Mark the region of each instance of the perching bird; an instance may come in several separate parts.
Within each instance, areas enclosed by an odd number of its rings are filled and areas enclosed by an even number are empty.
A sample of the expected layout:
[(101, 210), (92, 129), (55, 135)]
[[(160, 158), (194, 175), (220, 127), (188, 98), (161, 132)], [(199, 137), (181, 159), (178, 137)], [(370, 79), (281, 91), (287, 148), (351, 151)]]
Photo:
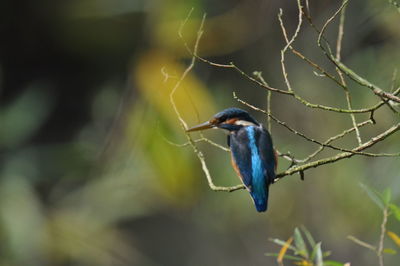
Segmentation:
[(224, 129), (229, 131), (228, 140), (228, 145), (231, 150), (231, 161), (234, 169), (249, 192), (254, 202), (256, 208), (259, 213), (267, 210), (268, 201), (269, 185), (273, 183), (275, 178), (275, 172), (277, 165), (277, 160), (270, 134), (265, 128), (245, 111), (238, 108), (228, 108), (218, 113), (210, 120), (206, 122), (188, 129), (187, 132), (216, 128)]

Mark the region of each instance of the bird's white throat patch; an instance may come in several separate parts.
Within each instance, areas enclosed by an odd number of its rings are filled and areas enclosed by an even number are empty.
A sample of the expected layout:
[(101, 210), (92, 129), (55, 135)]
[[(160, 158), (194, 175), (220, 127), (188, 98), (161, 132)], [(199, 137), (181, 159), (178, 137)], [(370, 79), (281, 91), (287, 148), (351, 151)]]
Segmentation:
[(237, 120), (233, 123), (236, 125), (249, 126), (257, 126), (257, 125), (251, 122), (243, 120)]

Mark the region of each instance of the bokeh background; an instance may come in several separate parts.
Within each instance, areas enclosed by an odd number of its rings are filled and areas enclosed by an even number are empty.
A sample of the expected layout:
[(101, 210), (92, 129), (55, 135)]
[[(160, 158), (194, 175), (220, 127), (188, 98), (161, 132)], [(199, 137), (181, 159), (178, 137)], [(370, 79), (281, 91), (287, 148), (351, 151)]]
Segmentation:
[[(268, 213), (256, 213), (247, 191), (214, 192), (209, 189), (199, 162), (190, 147), (175, 147), (166, 140), (184, 144), (186, 139), (169, 102), (169, 93), (191, 59), (178, 35), (179, 26), (193, 6), (194, 11), (183, 31), (186, 41), (192, 45), (203, 13), (208, 13), (199, 49), (202, 56), (219, 63), (234, 62), (248, 73), (262, 71), (265, 79), (273, 86), (284, 88), (280, 65), (280, 51), (284, 45), (277, 18), (279, 8), (283, 8), (288, 31), (293, 32), (297, 22), (297, 8), (294, 1), (256, 0), (252, 1), (154, 0), (5, 1), (0, 4), (0, 241), (0, 265), (276, 265), (275, 260), (263, 254), (280, 250), (269, 238), (288, 239), (296, 226), (305, 225), (326, 250), (332, 250), (332, 259), (357, 265), (377, 265), (375, 254), (345, 239), (350, 234), (374, 244), (378, 241), (381, 212), (360, 187), (360, 182), (380, 190), (390, 187), (396, 203), (400, 193), (399, 158), (354, 158), (305, 172), (305, 182), (296, 175), (285, 178), (272, 186)], [(390, 88), (393, 70), (400, 64), (400, 12), (388, 1), (350, 1), (347, 11), (342, 57), (344, 62), (373, 82), (385, 88)], [(232, 70), (213, 67), (199, 61), (176, 92), (176, 101), (181, 113), (190, 125), (210, 118), (216, 111), (233, 106), (245, 108), (231, 96), (234, 90), (242, 99), (266, 109), (267, 93)], [(271, 108), (275, 115), (295, 128), (319, 140), (323, 140), (352, 126), (350, 116), (308, 109), (287, 97), (273, 95)], [(314, 75), (313, 70), (297, 57), (287, 54), (287, 66), (294, 90), (312, 102), (345, 107), (344, 92), (325, 78)], [(201, 144), (216, 185), (238, 185), (227, 153), (207, 144)], [(318, 148), (273, 123), (272, 132), (275, 145), (282, 152), (288, 151), (301, 158)], [(316, 45), (316, 33), (305, 24), (294, 46), (328, 69), (334, 71)], [(319, 27), (336, 10), (341, 1), (310, 1), (311, 14)], [(384, 106), (376, 115), (377, 125), (362, 130), (363, 140), (383, 131), (398, 119)], [(355, 108), (373, 105), (378, 99), (365, 89), (349, 82)], [(393, 135), (373, 151), (399, 152), (399, 135)], [(223, 132), (211, 131), (205, 135), (224, 146), (226, 141)], [(337, 32), (337, 21), (328, 29), (327, 36), (334, 43)], [(398, 265), (399, 255), (385, 255), (386, 265)], [(400, 224), (389, 218), (388, 229), (400, 233)], [(355, 135), (338, 142), (349, 147), (356, 145)], [(250, 111), (260, 121), (266, 122), (266, 116)], [(358, 115), (358, 122), (367, 119), (369, 115)], [(288, 166), (281, 158), (279, 170)], [(387, 240), (386, 247), (394, 246)], [(332, 155), (328, 150), (323, 156)]]

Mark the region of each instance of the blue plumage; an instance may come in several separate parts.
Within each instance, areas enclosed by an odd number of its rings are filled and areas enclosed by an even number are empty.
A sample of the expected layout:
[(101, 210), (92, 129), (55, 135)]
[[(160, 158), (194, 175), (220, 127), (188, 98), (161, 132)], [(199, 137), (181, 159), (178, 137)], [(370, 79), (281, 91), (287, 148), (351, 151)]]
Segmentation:
[(267, 202), (268, 194), (266, 181), (265, 176), (266, 171), (265, 166), (259, 153), (258, 148), (256, 145), (254, 127), (250, 126), (245, 128), (247, 132), (249, 140), (249, 147), (251, 151), (251, 157), (252, 179), (252, 185), (250, 194), (253, 199), (256, 206), (257, 211), (265, 211), (267, 207)]
[(230, 132), (230, 145), (234, 166), (237, 165), (239, 175), (243, 183), (248, 189), (258, 212), (266, 211), (268, 200), (268, 188), (275, 178), (275, 159), (271, 139), (268, 132), (260, 125), (254, 126), (250, 125), (248, 126), (244, 126), (237, 130)]
[(268, 203), (269, 185), (273, 183), (275, 178), (275, 171), (277, 163), (271, 137), (268, 131), (245, 111), (237, 108), (229, 108), (215, 115), (213, 119), (190, 129), (188, 131), (200, 130), (215, 127), (224, 129), (229, 131), (228, 140), (228, 145), (230, 146), (232, 158), (232, 164), (235, 170), (250, 193), (258, 212), (262, 212), (267, 210)]

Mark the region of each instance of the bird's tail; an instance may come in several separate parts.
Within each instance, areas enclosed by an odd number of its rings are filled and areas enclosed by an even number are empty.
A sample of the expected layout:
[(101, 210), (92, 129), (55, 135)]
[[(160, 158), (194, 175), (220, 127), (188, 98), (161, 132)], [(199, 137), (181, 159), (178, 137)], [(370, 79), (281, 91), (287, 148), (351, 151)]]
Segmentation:
[(267, 210), (268, 200), (268, 193), (269, 191), (268, 186), (265, 186), (258, 190), (255, 190), (250, 193), (253, 200), (256, 208), (258, 212), (264, 212)]

